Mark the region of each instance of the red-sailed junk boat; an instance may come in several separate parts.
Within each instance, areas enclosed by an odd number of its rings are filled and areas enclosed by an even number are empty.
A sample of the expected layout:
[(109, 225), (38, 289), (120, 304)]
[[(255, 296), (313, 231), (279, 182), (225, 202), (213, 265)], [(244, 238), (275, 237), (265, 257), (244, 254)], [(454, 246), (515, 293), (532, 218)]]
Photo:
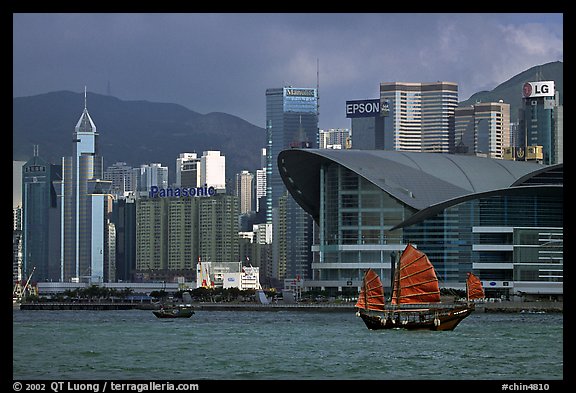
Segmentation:
[(425, 254), (408, 244), (402, 254), (396, 267), (393, 279), (393, 290), (390, 304), (386, 304), (382, 282), (376, 272), (369, 268), (365, 273), (363, 283), (356, 305), (357, 311), (356, 315), (361, 317), (367, 327), (372, 330), (387, 329), (430, 330), (452, 330), (465, 318), (473, 312), (475, 308), (474, 299), (484, 298), (484, 292), (480, 281), (473, 273), (468, 273), (467, 282), (467, 302), (457, 302), (450, 304), (444, 304), (440, 302), (440, 293), (437, 276), (431, 263)]

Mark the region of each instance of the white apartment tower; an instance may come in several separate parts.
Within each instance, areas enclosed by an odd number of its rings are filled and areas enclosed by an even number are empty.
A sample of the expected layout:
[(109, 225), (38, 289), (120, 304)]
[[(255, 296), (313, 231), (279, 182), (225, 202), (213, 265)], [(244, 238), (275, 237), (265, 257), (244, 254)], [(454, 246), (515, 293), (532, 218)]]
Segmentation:
[(219, 151), (204, 151), (200, 161), (201, 168), (200, 173), (200, 185), (206, 185), (214, 187), (217, 190), (226, 190), (225, 171), (225, 156), (221, 155)]
[(240, 208), (240, 214), (245, 214), (250, 212), (254, 210), (252, 207), (253, 203), (252, 202), (253, 198), (252, 195), (254, 176), (252, 173), (244, 169), (242, 172), (236, 174), (236, 194), (239, 198)]

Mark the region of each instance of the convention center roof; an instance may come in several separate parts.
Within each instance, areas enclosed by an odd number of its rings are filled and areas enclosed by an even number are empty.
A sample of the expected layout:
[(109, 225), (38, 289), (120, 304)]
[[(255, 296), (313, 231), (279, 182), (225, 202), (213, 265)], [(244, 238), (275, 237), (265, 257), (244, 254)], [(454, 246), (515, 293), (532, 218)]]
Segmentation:
[[(420, 219), (440, 211), (452, 205), (491, 194), (530, 193), (561, 193), (563, 184), (563, 164), (549, 166), (535, 163), (495, 159), (466, 155), (375, 150), (333, 149), (289, 149), (281, 152), (278, 157), (278, 169), (284, 183), (296, 202), (318, 222), (320, 203), (320, 168), (322, 164), (333, 162), (347, 168), (361, 176), (406, 205), (418, 211), (416, 218)], [(399, 226), (404, 226), (416, 220), (412, 217)]]

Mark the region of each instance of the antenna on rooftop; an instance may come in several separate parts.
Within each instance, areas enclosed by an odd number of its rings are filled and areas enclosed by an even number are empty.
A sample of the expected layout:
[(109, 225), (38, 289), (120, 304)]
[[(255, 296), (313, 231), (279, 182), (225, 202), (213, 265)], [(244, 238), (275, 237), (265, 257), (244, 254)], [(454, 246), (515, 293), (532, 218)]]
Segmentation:
[(319, 58), (317, 58), (317, 94), (317, 115), (319, 115)]

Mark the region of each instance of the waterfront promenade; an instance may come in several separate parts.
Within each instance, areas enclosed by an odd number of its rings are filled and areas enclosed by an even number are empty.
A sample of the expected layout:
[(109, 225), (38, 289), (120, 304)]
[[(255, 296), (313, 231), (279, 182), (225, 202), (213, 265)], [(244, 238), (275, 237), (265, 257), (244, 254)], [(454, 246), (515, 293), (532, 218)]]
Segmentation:
[[(246, 303), (208, 303), (196, 302), (192, 304), (195, 310), (202, 311), (290, 311), (317, 312), (355, 312), (354, 303), (272, 303), (268, 304)], [(150, 310), (158, 308), (159, 304), (135, 302), (87, 302), (78, 303), (66, 302), (62, 303), (50, 302), (40, 302), (38, 303), (25, 303), (19, 306), (21, 310), (122, 310), (141, 309)], [(526, 312), (563, 313), (563, 302), (554, 301), (512, 302), (505, 301), (499, 302), (477, 303), (475, 312), (498, 313), (507, 313)]]

